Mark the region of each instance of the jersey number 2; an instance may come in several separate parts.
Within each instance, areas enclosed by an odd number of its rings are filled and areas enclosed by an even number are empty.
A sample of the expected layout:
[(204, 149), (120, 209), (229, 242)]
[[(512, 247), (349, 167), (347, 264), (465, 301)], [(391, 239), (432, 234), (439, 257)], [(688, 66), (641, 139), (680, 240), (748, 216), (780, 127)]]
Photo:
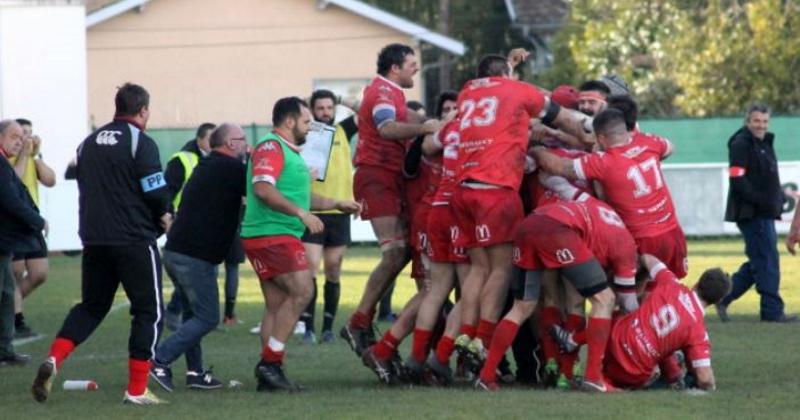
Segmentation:
[(496, 97), (484, 97), (476, 101), (469, 99), (462, 102), (460, 109), (462, 117), (460, 127), (463, 130), (471, 126), (490, 126), (496, 119), (496, 117), (499, 101)]

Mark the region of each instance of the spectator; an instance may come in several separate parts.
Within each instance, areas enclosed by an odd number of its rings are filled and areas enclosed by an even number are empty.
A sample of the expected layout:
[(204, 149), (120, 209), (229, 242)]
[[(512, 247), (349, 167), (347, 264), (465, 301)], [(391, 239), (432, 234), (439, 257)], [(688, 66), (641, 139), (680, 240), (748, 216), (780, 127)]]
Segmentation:
[(174, 389), (170, 364), (185, 352), (187, 362), (186, 385), (194, 389), (216, 389), (222, 387), (222, 383), (215, 379), (209, 371), (203, 369), (201, 343), (202, 338), (216, 327), (219, 321), (219, 294), (217, 282), (217, 267), (226, 257), (236, 236), (243, 197), (245, 193), (245, 168), (242, 161), (246, 147), (246, 138), (241, 128), (232, 124), (221, 124), (210, 136), (211, 153), (201, 161), (184, 188), (183, 202), (179, 209), (164, 248), (163, 256), (165, 269), (175, 283), (183, 299), (184, 319), (178, 330), (159, 345), (154, 356), (150, 374), (168, 393)]
[(25, 187), (7, 160), (9, 156), (19, 154), (23, 146), (23, 128), (13, 120), (2, 120), (0, 124), (0, 221), (0, 293), (0, 366), (23, 365), (30, 361), (30, 356), (16, 353), (13, 346), (14, 280), (11, 264), (11, 254), (35, 251), (41, 246), (36, 237), (46, 224), (39, 214)]
[[(27, 325), (23, 312), (23, 300), (31, 293), (45, 282), (49, 270), (47, 245), (44, 236), (40, 233), (37, 238), (40, 243), (39, 251), (24, 253), (15, 253), (13, 259), (13, 269), (16, 280), (15, 306), (15, 338), (21, 338), (31, 337), (37, 334)], [(39, 183), (48, 187), (54, 186), (56, 181), (55, 173), (43, 160), (40, 150), (41, 140), (38, 135), (33, 134), (31, 121), (24, 119), (17, 119), (16, 122), (22, 127), (24, 135), (22, 152), (18, 155), (11, 158), (11, 162), (31, 196), (35, 205), (39, 207)]]
[(779, 294), (780, 278), (779, 257), (776, 247), (777, 236), (774, 222), (781, 216), (784, 197), (779, 178), (777, 159), (773, 148), (774, 134), (768, 131), (770, 112), (766, 105), (754, 104), (748, 110), (744, 126), (734, 133), (728, 142), (729, 154), (729, 175), (730, 185), (725, 220), (736, 223), (745, 240), (745, 252), (748, 259), (732, 277), (732, 290), (716, 307), (722, 322), (730, 321), (726, 310), (732, 302), (740, 297), (755, 284), (757, 292), (761, 295), (760, 308), (761, 321), (786, 323), (798, 321), (797, 316), (787, 316), (784, 311), (784, 303)]
[[(201, 159), (210, 153), (209, 137), (212, 131), (216, 126), (211, 123), (203, 123), (198, 127), (195, 139), (190, 140), (183, 146), (181, 150), (173, 155), (168, 162), (164, 175), (171, 198), (173, 214), (177, 213), (181, 201), (183, 188)], [(184, 300), (180, 293), (180, 289), (176, 286), (167, 307), (165, 323), (168, 330), (175, 331), (181, 322), (182, 307), (180, 303)]]

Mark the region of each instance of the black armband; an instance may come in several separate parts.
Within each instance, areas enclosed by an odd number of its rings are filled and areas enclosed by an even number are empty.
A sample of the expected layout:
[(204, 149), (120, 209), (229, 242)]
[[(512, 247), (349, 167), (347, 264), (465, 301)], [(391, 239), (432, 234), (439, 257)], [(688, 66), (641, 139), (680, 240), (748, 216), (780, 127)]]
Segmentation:
[(547, 107), (544, 111), (544, 115), (541, 118), (542, 123), (546, 125), (550, 126), (555, 119), (559, 112), (561, 108), (555, 101), (551, 100), (548, 103)]

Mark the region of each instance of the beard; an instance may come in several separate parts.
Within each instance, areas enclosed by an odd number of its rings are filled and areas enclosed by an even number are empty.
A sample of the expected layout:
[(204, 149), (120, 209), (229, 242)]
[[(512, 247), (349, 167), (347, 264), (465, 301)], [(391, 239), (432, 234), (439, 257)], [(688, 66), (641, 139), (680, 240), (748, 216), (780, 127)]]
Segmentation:
[(321, 118), (317, 119), (317, 121), (330, 126), (333, 126), (335, 120), (333, 116), (329, 118)]
[(293, 136), (295, 140), (295, 144), (298, 146), (303, 146), (306, 142), (306, 134), (308, 133), (303, 133), (298, 130), (296, 129), (297, 128), (293, 129)]

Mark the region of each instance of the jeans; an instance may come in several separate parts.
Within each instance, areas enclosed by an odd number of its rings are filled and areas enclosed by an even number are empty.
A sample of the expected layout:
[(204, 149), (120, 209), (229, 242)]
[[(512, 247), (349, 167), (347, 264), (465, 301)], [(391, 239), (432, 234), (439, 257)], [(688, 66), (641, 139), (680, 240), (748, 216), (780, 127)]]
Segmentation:
[(183, 322), (177, 331), (171, 335), (158, 346), (155, 359), (159, 363), (169, 365), (182, 354), (186, 354), (188, 371), (202, 372), (202, 352), (200, 344), (203, 337), (216, 328), (219, 321), (219, 293), (217, 283), (217, 265), (182, 254), (164, 250), (163, 255), (163, 261), (167, 272), (180, 290), (184, 297), (184, 317)]
[(732, 291), (720, 302), (726, 306), (740, 297), (755, 284), (756, 289), (760, 296), (760, 318), (766, 321), (778, 319), (784, 314), (784, 304), (779, 294), (780, 275), (779, 256), (776, 246), (777, 236), (773, 219), (765, 218), (753, 218), (736, 223), (744, 238), (745, 244), (745, 252), (748, 259), (732, 277)]

